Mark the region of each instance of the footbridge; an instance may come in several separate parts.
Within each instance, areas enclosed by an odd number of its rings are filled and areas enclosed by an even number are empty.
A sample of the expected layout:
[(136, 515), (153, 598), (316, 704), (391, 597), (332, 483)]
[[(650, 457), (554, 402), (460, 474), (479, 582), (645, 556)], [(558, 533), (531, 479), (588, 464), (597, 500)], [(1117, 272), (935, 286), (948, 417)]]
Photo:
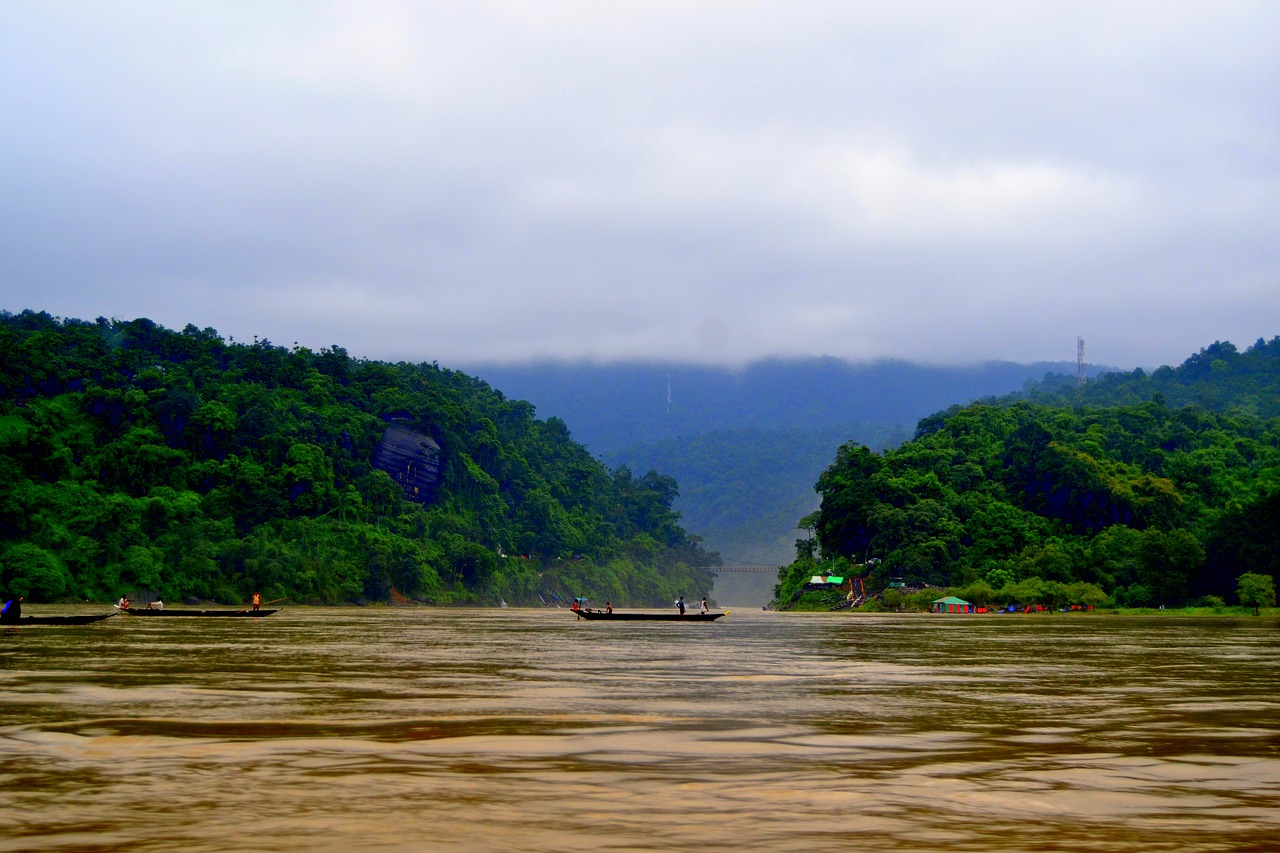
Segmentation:
[(715, 566), (698, 566), (692, 568), (710, 571), (718, 574), (729, 573), (767, 573), (776, 574), (780, 567), (779, 565), (749, 564), (734, 564)]

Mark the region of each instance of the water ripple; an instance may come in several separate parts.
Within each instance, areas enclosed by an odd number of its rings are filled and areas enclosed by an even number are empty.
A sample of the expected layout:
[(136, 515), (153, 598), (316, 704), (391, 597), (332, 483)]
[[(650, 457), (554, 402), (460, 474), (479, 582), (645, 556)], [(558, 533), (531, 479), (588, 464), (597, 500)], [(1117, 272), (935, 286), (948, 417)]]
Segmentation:
[(745, 614), (695, 633), (676, 626), (595, 625), (549, 611), (294, 610), (242, 625), (226, 620), (109, 621), (90, 630), (9, 632), (0, 639), (0, 850), (646, 850), (693, 844), (708, 849), (1016, 851), (1265, 849), (1280, 832), (1280, 693), (1275, 677), (1277, 625), (1266, 620), (906, 619)]

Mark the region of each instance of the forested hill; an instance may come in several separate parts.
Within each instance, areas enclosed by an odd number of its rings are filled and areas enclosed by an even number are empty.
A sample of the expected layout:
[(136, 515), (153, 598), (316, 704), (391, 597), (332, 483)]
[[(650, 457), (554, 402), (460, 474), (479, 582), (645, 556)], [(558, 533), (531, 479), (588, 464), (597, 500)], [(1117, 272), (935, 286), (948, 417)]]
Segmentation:
[(147, 320), (83, 322), (30, 312), (0, 314), (0, 593), (37, 600), (113, 600), (125, 591), (175, 601), (192, 598), (239, 602), (258, 589), (264, 598), (308, 602), (412, 599), (437, 603), (536, 603), (583, 595), (617, 604), (650, 605), (706, 593), (715, 561), (680, 526), (672, 505), (677, 485), (669, 477), (608, 470), (571, 438), (563, 420), (536, 418), (532, 405), (508, 398), (476, 378), (432, 364), (393, 364), (351, 358), (340, 346), (319, 350), (226, 342), (213, 329), (168, 330)]
[(822, 507), (810, 520), (817, 537), (813, 553), (801, 553), (779, 590), (785, 603), (794, 601), (815, 566), (825, 559), (844, 571), (868, 571), (871, 589), (882, 589), (891, 578), (956, 588), (961, 596), (977, 602), (1059, 603), (1105, 601), (1136, 605), (1179, 604), (1209, 595), (1231, 600), (1236, 578), (1247, 571), (1280, 577), (1280, 421), (1275, 390), (1280, 382), (1280, 338), (1239, 353), (1230, 344), (1216, 343), (1177, 368), (1112, 375), (1082, 388), (1033, 388), (1024, 399), (1006, 398), (952, 409), (921, 421), (915, 439), (881, 455), (850, 442), (817, 481)]

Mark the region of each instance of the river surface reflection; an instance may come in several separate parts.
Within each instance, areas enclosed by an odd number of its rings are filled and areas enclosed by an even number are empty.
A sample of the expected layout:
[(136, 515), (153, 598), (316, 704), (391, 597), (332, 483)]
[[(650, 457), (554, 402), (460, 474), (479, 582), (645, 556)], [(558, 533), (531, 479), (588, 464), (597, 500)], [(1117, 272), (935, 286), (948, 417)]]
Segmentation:
[[(708, 625), (579, 622), (566, 611), (289, 608), (267, 619), (113, 619), (87, 626), (0, 629), (0, 850), (560, 850), (704, 848), (790, 850), (1280, 850), (1280, 624), (1271, 619), (1133, 619), (1104, 616), (869, 617), (742, 612)], [(86, 612), (87, 608), (40, 608), (42, 613)]]

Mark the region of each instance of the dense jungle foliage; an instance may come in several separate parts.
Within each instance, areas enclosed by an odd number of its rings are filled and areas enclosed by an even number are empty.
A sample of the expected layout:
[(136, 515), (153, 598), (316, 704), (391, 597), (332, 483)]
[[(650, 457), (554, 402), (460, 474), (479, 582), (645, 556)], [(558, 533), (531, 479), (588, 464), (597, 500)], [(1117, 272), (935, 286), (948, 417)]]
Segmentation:
[[(321, 351), (225, 341), (212, 328), (171, 331), (145, 319), (81, 321), (28, 312), (0, 314), (0, 592), (36, 601), (111, 600), (129, 591), (173, 601), (203, 599), (242, 603), (257, 589), (266, 600), (325, 603), (414, 599), (434, 603), (548, 603), (578, 595), (630, 605), (668, 604), (679, 594), (692, 599), (709, 591), (716, 558), (683, 530), (672, 507), (677, 482), (653, 472), (638, 477), (625, 467), (610, 471), (571, 438), (561, 419), (538, 420), (531, 404), (508, 399), (478, 379), (431, 364), (386, 363), (352, 358), (338, 345)], [(426, 499), (414, 500), (370, 460), (391, 418), (432, 437), (443, 451), (439, 481)]]
[(914, 440), (881, 455), (854, 443), (845, 444), (817, 482), (822, 507), (802, 522), (817, 538), (797, 542), (797, 561), (780, 572), (779, 605), (788, 606), (804, 597), (804, 583), (822, 567), (840, 575), (865, 575), (868, 591), (885, 590), (892, 579), (950, 589), (976, 604), (1112, 604), (1122, 606), (1182, 605), (1197, 599), (1210, 603), (1235, 598), (1237, 578), (1246, 573), (1280, 576), (1280, 337), (1240, 353), (1230, 343), (1215, 343), (1176, 368), (1108, 375), (1081, 387), (1052, 382), (1009, 398), (953, 408), (920, 421)]

